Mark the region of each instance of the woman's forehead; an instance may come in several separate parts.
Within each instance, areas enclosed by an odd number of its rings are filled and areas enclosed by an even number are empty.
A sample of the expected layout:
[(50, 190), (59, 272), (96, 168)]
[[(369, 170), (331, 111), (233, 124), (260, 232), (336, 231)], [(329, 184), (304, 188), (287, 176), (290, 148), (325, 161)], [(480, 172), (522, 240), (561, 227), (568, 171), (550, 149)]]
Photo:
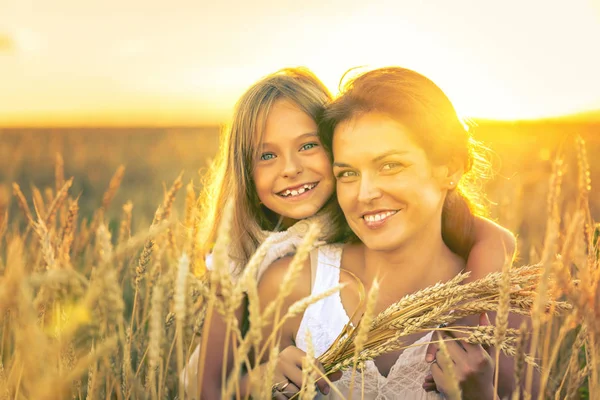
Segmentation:
[(393, 150), (406, 152), (416, 150), (421, 148), (413, 141), (413, 133), (403, 124), (385, 114), (379, 113), (367, 113), (355, 117), (341, 123), (336, 127), (333, 139), (333, 147), (334, 155), (342, 154), (382, 152)]

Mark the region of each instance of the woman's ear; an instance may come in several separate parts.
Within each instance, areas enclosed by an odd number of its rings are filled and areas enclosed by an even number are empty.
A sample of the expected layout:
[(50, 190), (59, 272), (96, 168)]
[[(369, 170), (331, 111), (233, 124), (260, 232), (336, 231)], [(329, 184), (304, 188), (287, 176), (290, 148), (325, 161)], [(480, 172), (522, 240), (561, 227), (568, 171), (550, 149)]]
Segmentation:
[(446, 175), (444, 178), (444, 185), (447, 190), (452, 190), (456, 188), (464, 172), (464, 163), (454, 157), (446, 164)]

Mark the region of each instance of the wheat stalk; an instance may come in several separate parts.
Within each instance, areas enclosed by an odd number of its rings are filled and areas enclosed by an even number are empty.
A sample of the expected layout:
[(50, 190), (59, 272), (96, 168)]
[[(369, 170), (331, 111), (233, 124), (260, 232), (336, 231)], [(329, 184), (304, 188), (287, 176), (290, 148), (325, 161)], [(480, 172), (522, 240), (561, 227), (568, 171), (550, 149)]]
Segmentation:
[[(402, 338), (413, 333), (435, 329), (440, 322), (452, 323), (465, 314), (462, 310), (469, 307), (474, 303), (481, 308), (481, 298), (486, 299), (485, 305), (497, 312), (502, 273), (495, 273), (476, 281), (462, 285), (458, 284), (464, 279), (464, 275), (445, 283), (441, 283), (408, 296), (393, 304), (376, 317), (370, 327), (367, 340), (357, 358), (355, 354), (355, 341), (358, 333), (357, 329), (348, 326), (324, 354), (319, 357), (328, 372), (349, 367), (355, 363), (372, 359), (382, 354), (403, 348)], [(538, 280), (542, 268), (533, 266), (512, 269), (508, 272), (510, 285), (510, 300), (514, 307), (524, 304), (529, 308), (535, 292), (520, 289), (524, 287), (532, 287)], [(508, 352), (510, 347), (501, 346), (502, 350)], [(414, 302), (406, 300), (411, 298)], [(403, 307), (397, 305), (402, 303)]]

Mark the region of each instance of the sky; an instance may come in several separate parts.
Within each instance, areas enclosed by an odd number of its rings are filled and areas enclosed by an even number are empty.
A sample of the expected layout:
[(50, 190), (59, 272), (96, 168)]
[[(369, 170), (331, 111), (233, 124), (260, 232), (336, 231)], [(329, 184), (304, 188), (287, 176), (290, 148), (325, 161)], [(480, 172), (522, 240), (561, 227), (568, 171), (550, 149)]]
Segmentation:
[(505, 119), (528, 119), (558, 116), (600, 109), (600, 0), (423, 0), (376, 0), (368, 1), (278, 0), (209, 0), (0, 0), (0, 125), (188, 125), (226, 122), (236, 101), (248, 86), (268, 73), (287, 66), (308, 66), (335, 92), (342, 74), (351, 67), (373, 68), (388, 65), (398, 65), (416, 70), (432, 79), (449, 95), (461, 115), (478, 118)]

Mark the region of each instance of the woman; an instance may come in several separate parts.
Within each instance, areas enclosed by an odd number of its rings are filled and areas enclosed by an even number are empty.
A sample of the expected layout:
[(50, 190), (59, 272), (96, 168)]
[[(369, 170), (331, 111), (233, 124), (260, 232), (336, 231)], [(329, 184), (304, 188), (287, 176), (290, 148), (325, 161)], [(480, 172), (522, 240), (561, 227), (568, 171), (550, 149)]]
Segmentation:
[[(449, 248), (447, 243), (463, 243), (473, 228), (474, 213), (483, 210), (482, 195), (477, 191), (483, 159), (445, 94), (430, 79), (410, 70), (393, 67), (367, 72), (350, 82), (341, 96), (328, 106), (320, 127), (321, 143), (332, 154), (339, 206), (348, 223), (350, 242), (344, 245), (327, 245), (319, 247), (314, 264), (307, 263), (284, 307), (312, 294), (320, 293), (340, 283), (349, 283), (341, 292), (309, 306), (304, 315), (291, 320), (283, 327), (280, 345), (284, 350), (275, 375), (277, 397), (291, 397), (300, 389), (302, 378), (299, 360), (308, 347), (305, 338), (307, 330), (313, 339), (316, 357), (324, 352), (333, 342), (352, 315), (361, 316), (360, 301), (354, 282), (357, 277), (368, 291), (376, 278), (380, 283), (375, 313), (379, 313), (405, 295), (451, 278), (466, 268), (466, 262)], [(436, 362), (425, 362), (425, 346), (416, 346), (405, 351), (386, 354), (368, 363), (353, 385), (350, 381), (350, 373), (345, 372), (332, 394), (339, 392), (347, 398), (353, 386), (353, 397), (386, 399), (395, 398), (426, 399), (439, 397), (438, 393), (424, 391), (423, 383), (430, 372), (438, 391), (443, 392), (448, 388), (448, 371), (444, 372)], [(451, 341), (446, 345), (457, 370), (464, 399), (492, 399), (512, 392), (511, 371), (502, 368), (499, 388), (493, 388), (493, 360), (482, 347)], [(287, 257), (278, 261), (267, 270), (259, 284), (260, 304), (267, 304), (276, 297), (291, 259)], [(454, 237), (442, 237), (443, 224), (450, 220), (462, 227)], [(426, 343), (432, 339), (430, 334), (406, 337), (407, 343)], [(266, 338), (273, 327), (266, 326)], [(356, 325), (360, 318), (349, 321)]]

